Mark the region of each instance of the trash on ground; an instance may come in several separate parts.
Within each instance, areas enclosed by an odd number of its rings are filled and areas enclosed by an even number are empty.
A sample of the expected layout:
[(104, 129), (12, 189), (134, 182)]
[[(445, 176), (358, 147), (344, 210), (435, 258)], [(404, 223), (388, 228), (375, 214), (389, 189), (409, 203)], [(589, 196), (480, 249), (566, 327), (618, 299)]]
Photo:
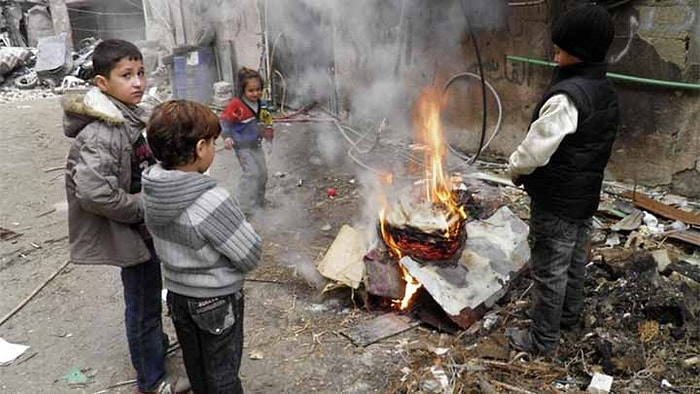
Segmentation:
[(6, 341), (2, 338), (0, 338), (0, 365), (7, 365), (13, 362), (25, 352), (29, 347), (29, 346), (11, 343)]

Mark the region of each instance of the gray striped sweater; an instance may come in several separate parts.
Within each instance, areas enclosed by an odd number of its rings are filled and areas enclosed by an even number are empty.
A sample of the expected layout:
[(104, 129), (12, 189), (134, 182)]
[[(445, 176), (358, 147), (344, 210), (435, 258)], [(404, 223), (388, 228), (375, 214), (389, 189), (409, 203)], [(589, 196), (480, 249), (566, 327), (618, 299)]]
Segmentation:
[(262, 240), (246, 220), (234, 199), (210, 177), (198, 173), (164, 169), (159, 163), (144, 171), (142, 182), (146, 225), (153, 236), (156, 252), (162, 263), (165, 287), (170, 291), (189, 297), (205, 298), (231, 294), (241, 289), (245, 274), (258, 266), (260, 260)]

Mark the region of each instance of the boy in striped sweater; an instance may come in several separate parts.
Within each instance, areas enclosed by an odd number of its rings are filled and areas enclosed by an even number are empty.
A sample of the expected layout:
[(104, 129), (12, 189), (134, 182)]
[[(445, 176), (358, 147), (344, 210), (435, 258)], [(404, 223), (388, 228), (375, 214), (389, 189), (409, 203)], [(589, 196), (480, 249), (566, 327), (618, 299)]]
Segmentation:
[(163, 103), (155, 109), (147, 128), (147, 141), (159, 163), (144, 171), (142, 181), (145, 206), (145, 222), (153, 237), (156, 251), (161, 261), (165, 286), (168, 290), (168, 305), (181, 347), (188, 376), (195, 394), (216, 392), (242, 393), (242, 385), (239, 376), (243, 342), (243, 283), (245, 275), (259, 264), (261, 253), (261, 239), (246, 220), (235, 199), (213, 179), (203, 174), (210, 166), (215, 154), (214, 142), (221, 130), (217, 116), (201, 104), (182, 100)]

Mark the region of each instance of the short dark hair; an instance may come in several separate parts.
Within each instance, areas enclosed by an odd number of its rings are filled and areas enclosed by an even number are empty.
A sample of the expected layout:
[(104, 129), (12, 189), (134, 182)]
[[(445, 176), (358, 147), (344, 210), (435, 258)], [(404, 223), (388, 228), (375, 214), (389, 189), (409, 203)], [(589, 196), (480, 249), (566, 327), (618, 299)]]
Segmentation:
[(92, 58), (93, 68), (95, 76), (99, 75), (109, 79), (110, 73), (114, 68), (118, 62), (125, 58), (129, 60), (143, 60), (142, 52), (133, 44), (127, 41), (118, 39), (109, 39), (98, 44), (93, 53)]
[(242, 67), (237, 76), (238, 88), (238, 93), (240, 97), (242, 97), (248, 80), (253, 79), (258, 79), (261, 87), (264, 85), (264, 81), (261, 75), (258, 71), (246, 67)]
[(147, 128), (147, 141), (156, 159), (160, 161), (164, 168), (169, 169), (194, 162), (196, 158), (196, 146), (199, 140), (215, 139), (220, 135), (221, 129), (218, 117), (208, 108), (200, 103), (184, 100), (171, 100), (158, 105), (151, 116)]

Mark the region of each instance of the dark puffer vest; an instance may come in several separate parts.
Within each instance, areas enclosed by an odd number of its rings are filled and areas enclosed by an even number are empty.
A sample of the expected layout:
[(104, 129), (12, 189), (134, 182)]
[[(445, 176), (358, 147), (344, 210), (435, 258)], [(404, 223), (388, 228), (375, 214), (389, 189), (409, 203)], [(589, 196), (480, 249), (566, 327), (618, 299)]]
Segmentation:
[(612, 85), (605, 76), (606, 64), (579, 63), (574, 65), (557, 69), (552, 85), (534, 111), (533, 122), (538, 119), (541, 108), (548, 99), (557, 94), (567, 94), (578, 110), (578, 126), (576, 132), (566, 136), (546, 166), (540, 167), (524, 178), (524, 186), (536, 206), (548, 211), (565, 220), (579, 221), (591, 218), (598, 208), (605, 167), (609, 159), (613, 143), (617, 133), (619, 118), (617, 95)]

